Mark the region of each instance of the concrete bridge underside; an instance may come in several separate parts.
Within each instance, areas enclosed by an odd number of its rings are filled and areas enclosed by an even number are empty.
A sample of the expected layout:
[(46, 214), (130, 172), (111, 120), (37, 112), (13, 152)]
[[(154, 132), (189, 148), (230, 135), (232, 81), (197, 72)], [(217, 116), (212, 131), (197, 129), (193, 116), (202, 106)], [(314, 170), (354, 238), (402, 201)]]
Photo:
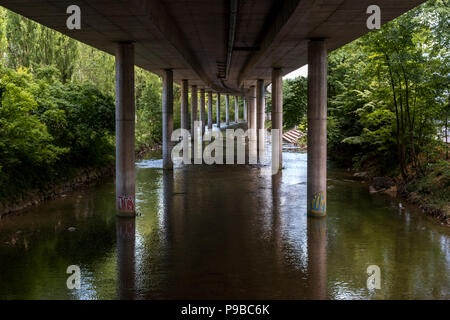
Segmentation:
[[(326, 175), (327, 53), (346, 44), (370, 31), (367, 26), (367, 7), (377, 5), (381, 11), (381, 24), (389, 21), (422, 3), (423, 0), (191, 0), (3, 0), (2, 6), (80, 41), (116, 56), (116, 194), (119, 214), (134, 215), (135, 188), (134, 157), (134, 129), (135, 113), (134, 90), (134, 64), (160, 75), (163, 81), (162, 107), (163, 121), (163, 169), (170, 169), (174, 166), (171, 159), (173, 122), (173, 82), (181, 84), (181, 126), (186, 129), (198, 119), (203, 122), (203, 132), (206, 124), (212, 130), (212, 92), (223, 94), (226, 105), (226, 125), (230, 122), (229, 115), (230, 95), (244, 99), (244, 118), (251, 132), (250, 141), (260, 144), (265, 115), (264, 90), (267, 84), (272, 83), (272, 129), (282, 130), (282, 76), (308, 63), (308, 182), (307, 186), (308, 212), (322, 217), (326, 212)], [(81, 30), (68, 30), (66, 23), (68, 18), (67, 7), (77, 5), (81, 10)], [(272, 158), (281, 170), (281, 133), (272, 146)], [(191, 87), (191, 118), (188, 122), (188, 92)], [(217, 99), (217, 110), (220, 115), (221, 100)], [(206, 99), (208, 108), (206, 120)], [(219, 115), (217, 122), (220, 127)]]
[[(116, 42), (125, 41), (135, 41), (136, 65), (160, 75), (164, 69), (173, 69), (174, 81), (181, 84), (181, 79), (190, 79), (190, 84), (223, 92), (239, 93), (243, 84), (247, 88), (256, 79), (264, 79), (266, 83), (271, 81), (272, 67), (281, 68), (284, 75), (306, 64), (308, 40), (312, 38), (326, 38), (328, 52), (340, 47), (368, 32), (366, 25), (367, 15), (366, 11), (369, 5), (378, 5), (381, 9), (381, 22), (385, 23), (420, 4), (423, 0), (210, 0), (23, 0), (3, 0), (1, 5), (24, 16), (108, 53), (115, 54)], [(68, 30), (66, 23), (68, 15), (65, 11), (69, 5), (78, 5), (82, 12), (81, 30)]]

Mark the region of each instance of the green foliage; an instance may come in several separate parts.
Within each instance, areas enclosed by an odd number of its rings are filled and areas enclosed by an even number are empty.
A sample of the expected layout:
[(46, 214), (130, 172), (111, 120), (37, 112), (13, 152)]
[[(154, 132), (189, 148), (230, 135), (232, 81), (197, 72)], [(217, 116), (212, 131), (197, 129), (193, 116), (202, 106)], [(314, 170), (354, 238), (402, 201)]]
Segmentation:
[[(450, 14), (450, 7), (447, 0), (430, 0), (422, 5), (361, 38), (331, 53), (328, 59), (328, 142), (329, 156), (343, 165), (361, 168), (371, 168), (378, 174), (401, 174), (404, 180), (426, 176), (428, 164), (438, 161), (444, 155), (448, 156), (448, 147), (437, 136), (438, 132), (448, 131), (448, 118), (450, 111), (449, 89), (450, 85), (450, 49), (448, 21)], [(306, 122), (307, 98), (307, 80), (303, 78), (283, 81), (283, 115), (285, 127), (304, 126)]]
[[(427, 176), (431, 166), (448, 153), (448, 147), (437, 138), (437, 133), (448, 127), (450, 75), (448, 18), (450, 14), (449, 0), (429, 0), (424, 4), (373, 32), (333, 52), (328, 58), (328, 139), (329, 155), (345, 164), (360, 167), (374, 167), (381, 173), (400, 173), (405, 180)], [(0, 191), (2, 196), (14, 193), (12, 186), (33, 187), (64, 175), (70, 167), (103, 165), (112, 161), (114, 154), (114, 96), (115, 90), (114, 57), (73, 40), (0, 7)], [(161, 80), (156, 76), (136, 67), (136, 149), (140, 150), (161, 143)], [(307, 80), (300, 77), (283, 82), (283, 117), (286, 130), (296, 126), (306, 131), (307, 91)], [(174, 85), (174, 128), (180, 127), (180, 88)], [(231, 119), (234, 118), (234, 100), (230, 98)], [(267, 96), (267, 110), (271, 110), (271, 99)], [(216, 111), (214, 94), (213, 117)], [(448, 170), (445, 166), (435, 167)]]
[(10, 11), (6, 11), (3, 28), (6, 35), (6, 49), (7, 57), (6, 62), (8, 66), (14, 69), (21, 67), (25, 67), (33, 69), (45, 65), (53, 65), (60, 71), (60, 78), (63, 83), (70, 81), (74, 71), (76, 61), (78, 57), (78, 42), (59, 33), (36, 23)]
[[(49, 182), (69, 177), (74, 168), (90, 166), (100, 167), (113, 163), (114, 157), (115, 107), (114, 103), (115, 85), (115, 57), (78, 42), (21, 16), (0, 7), (0, 198), (19, 195), (22, 190), (45, 187)], [(140, 150), (160, 143), (162, 131), (161, 110), (161, 81), (157, 76), (136, 67), (136, 149)], [(180, 98), (179, 88), (175, 86), (174, 95), (176, 105)], [(174, 121), (179, 124), (179, 116)]]
[(91, 84), (97, 88), (102, 92), (109, 95), (114, 95), (115, 91), (115, 61), (114, 57), (110, 55), (86, 45), (81, 44), (79, 47), (79, 57), (75, 62), (75, 68), (73, 78), (74, 82)]
[(82, 85), (70, 83), (62, 84), (59, 80), (58, 70), (52, 66), (37, 70), (34, 78), (26, 69), (13, 70), (3, 68), (0, 74), (1, 105), (0, 110), (0, 161), (1, 165), (0, 194), (4, 197), (15, 194), (22, 189), (42, 187), (46, 183), (67, 175), (69, 168), (104, 165), (113, 161), (114, 151), (113, 137), (114, 129), (114, 102), (112, 97), (104, 95), (90, 85)]
[(292, 128), (299, 124), (304, 118), (306, 114), (307, 108), (307, 79), (303, 77), (298, 77), (294, 79), (289, 79), (283, 82), (283, 119), (284, 127), (288, 129)]
[(6, 10), (0, 7), (0, 62), (5, 53), (7, 44), (6, 39)]
[(136, 150), (144, 149), (152, 146), (156, 144), (160, 144), (162, 140), (162, 108), (161, 103), (162, 99), (161, 95), (162, 89), (162, 84), (158, 76), (147, 72), (137, 67), (136, 72), (136, 125), (135, 144)]
[[(85, 166), (92, 165), (96, 166), (111, 162), (114, 151), (113, 139), (115, 110), (113, 98), (103, 94), (90, 84), (84, 85), (71, 83), (65, 84), (55, 81), (55, 77), (48, 73), (38, 72), (36, 78), (36, 85), (33, 91), (38, 105), (37, 113), (54, 138), (54, 144), (71, 150), (64, 158), (65, 163), (75, 166)], [(44, 76), (38, 79), (38, 75)]]
[(414, 192), (420, 194), (422, 198), (426, 199), (427, 203), (433, 208), (440, 209), (447, 207), (447, 213), (450, 200), (450, 165), (448, 161), (440, 160), (436, 162), (429, 164), (426, 169), (426, 175), (425, 175), (419, 179), (415, 179), (409, 182), (406, 186), (407, 192)]
[(445, 1), (430, 1), (356, 41), (332, 53), (329, 59), (329, 115), (340, 122), (329, 139), (330, 155), (337, 158), (350, 158), (352, 154), (355, 167), (376, 167), (381, 174), (399, 172), (405, 180), (426, 174), (426, 164), (436, 160), (436, 145), (436, 135), (439, 128), (438, 123), (447, 123), (448, 119), (449, 58), (448, 25), (449, 8)]
[(17, 72), (1, 69), (0, 75), (0, 194), (4, 196), (12, 194), (21, 188), (30, 186), (30, 181), (41, 181), (42, 177), (53, 175), (52, 167), (62, 154), (69, 150), (52, 145), (53, 139), (46, 127), (35, 113), (38, 105), (31, 92), (32, 78), (26, 70), (20, 68)]

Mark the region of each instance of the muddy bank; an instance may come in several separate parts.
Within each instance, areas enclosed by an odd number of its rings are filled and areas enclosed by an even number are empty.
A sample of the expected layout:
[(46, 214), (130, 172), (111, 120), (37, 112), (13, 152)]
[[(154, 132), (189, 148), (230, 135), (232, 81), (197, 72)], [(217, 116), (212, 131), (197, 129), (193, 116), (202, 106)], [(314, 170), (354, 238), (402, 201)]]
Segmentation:
[(448, 205), (442, 209), (438, 209), (432, 206), (427, 198), (415, 192), (408, 192), (404, 189), (400, 189), (399, 196), (411, 203), (421, 208), (423, 212), (430, 216), (442, 225), (446, 225), (446, 226), (450, 227), (450, 208)]
[(29, 190), (17, 195), (13, 198), (2, 200), (0, 200), (0, 217), (20, 211), (30, 207), (38, 205), (45, 201), (53, 199), (75, 190), (95, 184), (103, 178), (114, 176), (114, 165), (104, 168), (85, 168), (77, 170), (73, 178), (49, 184), (43, 188), (39, 189)]
[[(113, 177), (115, 174), (115, 167), (113, 163), (112, 165), (102, 168), (81, 168), (76, 170), (72, 178), (69, 178), (62, 181), (51, 183), (40, 189), (27, 190), (18, 195), (13, 198), (5, 199), (0, 199), (0, 218), (9, 214), (12, 214), (31, 207), (36, 206), (46, 201), (54, 199), (65, 195), (70, 192), (94, 185), (103, 181), (103, 179)], [(136, 159), (140, 159), (149, 153), (160, 149), (159, 144), (158, 146), (150, 147), (139, 150), (136, 154)]]
[(450, 210), (449, 206), (444, 206), (444, 208), (437, 208), (432, 203), (428, 197), (417, 192), (409, 192), (406, 187), (405, 183), (399, 179), (388, 177), (372, 177), (366, 172), (358, 172), (353, 174), (354, 179), (363, 181), (369, 183), (369, 193), (384, 193), (394, 197), (400, 198), (411, 204), (415, 205), (421, 209), (425, 214), (433, 218), (437, 222), (442, 225), (450, 226)]

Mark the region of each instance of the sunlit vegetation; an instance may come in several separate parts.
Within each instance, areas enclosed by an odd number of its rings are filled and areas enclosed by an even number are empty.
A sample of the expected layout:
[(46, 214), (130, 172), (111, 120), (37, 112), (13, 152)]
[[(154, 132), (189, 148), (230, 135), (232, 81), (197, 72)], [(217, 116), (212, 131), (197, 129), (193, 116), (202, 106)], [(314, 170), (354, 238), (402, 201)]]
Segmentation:
[[(366, 171), (373, 175), (391, 175), (406, 184), (408, 190), (423, 193), (441, 204), (450, 202), (448, 148), (445, 142), (450, 108), (450, 61), (449, 24), (450, 8), (447, 0), (431, 0), (365, 36), (331, 53), (328, 61), (328, 138), (329, 156), (344, 166)], [(307, 85), (306, 79), (284, 80), (284, 123), (286, 130), (296, 126), (306, 129), (306, 117)], [(440, 177), (431, 180), (430, 175)]]
[[(110, 55), (83, 44), (0, 7), (0, 199), (19, 195), (23, 190), (43, 188), (49, 183), (70, 177), (76, 168), (109, 166), (114, 163), (115, 126), (114, 117), (115, 72), (114, 57)], [(158, 76), (136, 67), (136, 150), (141, 151), (158, 145), (161, 140), (161, 82)]]

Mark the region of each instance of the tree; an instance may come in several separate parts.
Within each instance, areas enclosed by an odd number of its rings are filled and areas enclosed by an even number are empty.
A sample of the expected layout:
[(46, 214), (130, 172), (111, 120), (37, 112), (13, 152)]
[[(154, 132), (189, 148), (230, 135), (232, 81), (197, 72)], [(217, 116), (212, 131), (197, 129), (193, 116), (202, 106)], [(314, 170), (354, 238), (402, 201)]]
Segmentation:
[(136, 68), (136, 79), (135, 83), (136, 89), (136, 113), (137, 117), (136, 126), (136, 149), (139, 150), (161, 143), (162, 139), (162, 98), (161, 94), (162, 90), (162, 83), (159, 77), (140, 68)]
[(7, 40), (7, 56), (8, 66), (16, 69), (20, 67), (26, 67), (31, 69), (38, 68), (43, 65), (53, 65), (57, 67), (60, 73), (62, 83), (65, 83), (71, 79), (74, 71), (75, 64), (79, 54), (79, 46), (78, 42), (57, 32), (23, 17), (7, 10), (5, 28)]
[(0, 186), (0, 195), (7, 196), (25, 187), (30, 187), (30, 181), (46, 175), (51, 175), (51, 167), (67, 150), (53, 145), (53, 138), (49, 133), (46, 126), (40, 122), (39, 117), (33, 113), (37, 108), (37, 104), (30, 90), (32, 79), (30, 74), (24, 69), (16, 71), (0, 69), (0, 161), (1, 165)]
[(21, 16), (10, 11), (7, 11), (6, 18), (5, 30), (7, 42), (7, 65), (15, 69), (22, 67), (30, 68), (37, 59), (38, 45), (36, 41), (39, 37), (39, 29), (35, 23)]
[(79, 43), (75, 40), (63, 35), (58, 32), (40, 25), (39, 28), (39, 37), (38, 41), (40, 45), (37, 52), (36, 61), (34, 61), (34, 66), (37, 67), (45, 65), (54, 65), (59, 70), (61, 77), (61, 81), (64, 83), (71, 80), (79, 54)]
[(285, 80), (283, 83), (283, 119), (284, 127), (291, 128), (297, 125), (301, 122), (304, 122), (307, 110), (307, 79), (303, 77), (296, 77), (298, 78)]
[(6, 39), (6, 28), (5, 30), (6, 22), (6, 10), (0, 7), (0, 64), (4, 64), (4, 57), (6, 53), (6, 48), (7, 44)]
[(75, 68), (73, 80), (79, 83), (88, 83), (94, 86), (104, 93), (114, 96), (115, 92), (115, 61), (114, 57), (87, 45), (82, 44), (80, 47), (80, 51), (79, 56), (75, 63)]
[[(336, 139), (330, 144), (331, 150), (346, 149), (345, 145), (351, 146), (350, 150), (357, 154), (356, 161), (359, 166), (368, 161), (383, 170), (394, 170), (397, 163), (403, 179), (407, 180), (413, 176), (425, 175), (425, 165), (436, 146), (437, 120), (446, 123), (444, 110), (447, 106), (449, 65), (448, 60), (449, 53), (448, 32), (441, 30), (445, 25), (442, 20), (447, 16), (442, 12), (448, 12), (448, 8), (441, 0), (431, 1), (387, 24), (380, 30), (372, 32), (360, 39), (332, 53), (329, 60), (329, 114), (340, 122)], [(396, 158), (392, 158), (392, 154), (397, 154)]]

